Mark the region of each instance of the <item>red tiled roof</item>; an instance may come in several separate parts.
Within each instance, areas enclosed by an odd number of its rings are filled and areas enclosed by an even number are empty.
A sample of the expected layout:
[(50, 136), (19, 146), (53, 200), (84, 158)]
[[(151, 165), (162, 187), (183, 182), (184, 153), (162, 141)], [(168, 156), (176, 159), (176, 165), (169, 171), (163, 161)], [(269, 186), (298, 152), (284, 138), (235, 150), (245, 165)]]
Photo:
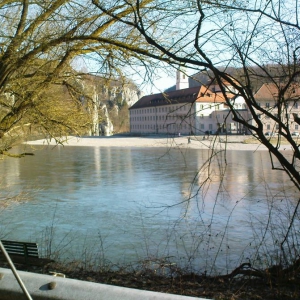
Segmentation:
[[(278, 100), (278, 87), (276, 84), (272, 83), (264, 83), (254, 96), (256, 100)], [(292, 85), (286, 90), (285, 95), (286, 100), (295, 100), (299, 99), (300, 95), (300, 87), (297, 85)]]
[[(147, 107), (168, 105), (169, 104), (191, 103), (198, 102), (207, 102), (218, 103), (225, 102), (224, 98), (222, 93), (215, 93), (211, 91), (205, 86), (195, 87), (163, 93), (148, 95), (143, 97), (138, 101), (131, 107), (128, 109), (134, 109)], [(229, 98), (234, 97), (232, 94), (228, 94)]]
[(254, 97), (255, 97), (256, 100), (269, 100), (274, 99), (276, 98), (278, 94), (278, 90), (275, 84), (268, 83), (264, 83), (257, 92)]
[(144, 107), (161, 106), (170, 104), (185, 103), (191, 103), (195, 101), (198, 95), (200, 87), (193, 87), (195, 88), (191, 88), (173, 91), (166, 93), (153, 94), (149, 95), (143, 97), (134, 104), (130, 109), (142, 108)]
[[(206, 87), (203, 85), (200, 90), (199, 93), (198, 97), (196, 100), (196, 102), (217, 103), (222, 103), (226, 102), (222, 92), (213, 92), (207, 87)], [(227, 92), (227, 97), (230, 98), (234, 98), (235, 96), (234, 94), (228, 93)]]

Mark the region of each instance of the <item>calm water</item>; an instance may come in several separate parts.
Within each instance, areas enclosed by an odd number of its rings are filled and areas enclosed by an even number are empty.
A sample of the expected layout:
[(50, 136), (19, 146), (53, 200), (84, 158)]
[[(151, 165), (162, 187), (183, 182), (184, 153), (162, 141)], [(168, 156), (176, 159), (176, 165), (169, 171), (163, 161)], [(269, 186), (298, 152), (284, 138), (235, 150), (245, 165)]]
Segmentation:
[[(51, 244), (51, 253), (60, 252), (65, 259), (72, 260), (82, 256), (97, 257), (99, 264), (109, 261), (117, 264), (134, 263), (145, 258), (167, 257), (178, 264), (195, 270), (230, 269), (240, 261), (244, 262), (255, 257), (255, 250), (260, 243), (265, 225), (269, 224), (270, 231), (266, 235), (266, 241), (270, 246), (272, 252), (276, 251), (275, 239), (280, 232), (275, 225), (287, 226), (289, 216), (285, 214), (292, 207), (296, 192), (292, 189), (292, 185), (282, 172), (270, 170), (269, 156), (267, 152), (230, 151), (226, 153), (227, 165), (224, 161), (224, 154), (216, 155), (209, 166), (204, 164), (209, 156), (209, 151), (191, 150), (186, 151), (157, 149), (77, 147), (57, 147), (53, 148), (34, 147), (35, 155), (20, 159), (6, 158), (0, 162), (2, 197), (13, 196), (21, 192), (25, 200), (18, 204), (13, 204), (1, 209), (0, 233), (2, 238), (29, 241), (40, 241), (44, 248), (45, 253), (49, 253)], [(292, 200), (289, 206), (286, 199)]]

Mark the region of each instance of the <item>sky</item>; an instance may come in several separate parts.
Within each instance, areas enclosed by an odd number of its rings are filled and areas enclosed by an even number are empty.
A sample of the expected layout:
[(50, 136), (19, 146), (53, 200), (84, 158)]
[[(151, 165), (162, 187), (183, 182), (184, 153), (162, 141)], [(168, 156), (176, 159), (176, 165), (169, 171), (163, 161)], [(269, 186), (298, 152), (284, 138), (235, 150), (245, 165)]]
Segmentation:
[[(144, 69), (140, 68), (139, 69), (135, 68), (132, 72), (128, 71), (128, 74), (132, 73), (128, 77), (133, 80), (134, 83), (138, 85), (138, 86), (144, 94), (144, 95), (160, 93), (166, 89), (176, 85), (176, 69), (172, 69), (171, 71), (167, 72), (163, 72), (162, 70), (156, 71), (156, 74), (152, 74), (153, 78), (152, 77), (152, 82), (145, 82), (143, 76), (145, 72)], [(74, 60), (72, 65), (77, 71), (86, 72), (93, 72), (93, 73), (97, 72), (97, 66), (94, 60), (85, 59), (81, 58), (76, 58), (78, 59)]]
[(155, 81), (151, 84), (148, 84), (144, 86), (142, 86), (142, 91), (143, 91), (145, 95), (150, 94), (154, 94), (163, 92), (166, 89), (175, 85), (176, 85), (176, 75), (175, 72), (173, 77), (169, 76), (166, 75), (158, 79), (154, 80)]

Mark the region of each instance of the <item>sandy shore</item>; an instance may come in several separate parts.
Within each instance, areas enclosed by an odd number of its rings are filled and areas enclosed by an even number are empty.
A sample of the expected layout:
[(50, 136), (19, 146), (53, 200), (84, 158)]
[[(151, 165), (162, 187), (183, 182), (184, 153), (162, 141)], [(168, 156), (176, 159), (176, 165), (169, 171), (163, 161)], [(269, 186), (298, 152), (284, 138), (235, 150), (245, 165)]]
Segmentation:
[[(202, 136), (195, 137), (191, 137), (189, 143), (189, 137), (185, 136), (175, 137), (151, 136), (141, 137), (134, 137), (128, 136), (124, 137), (120, 136), (100, 137), (85, 137), (77, 138), (79, 137), (68, 136), (61, 140), (64, 146), (80, 146), (103, 147), (142, 147), (140, 148), (149, 147), (172, 148), (208, 149), (212, 149), (243, 150), (257, 151), (258, 150), (266, 150), (266, 147), (258, 144), (246, 144), (242, 142), (246, 138), (242, 136), (228, 136), (225, 143), (225, 137), (212, 137), (208, 140), (203, 140)], [(42, 140), (31, 141), (26, 143), (32, 145), (56, 145), (55, 139), (49, 140), (42, 139)], [(291, 148), (286, 145), (282, 146), (282, 150), (288, 150)]]

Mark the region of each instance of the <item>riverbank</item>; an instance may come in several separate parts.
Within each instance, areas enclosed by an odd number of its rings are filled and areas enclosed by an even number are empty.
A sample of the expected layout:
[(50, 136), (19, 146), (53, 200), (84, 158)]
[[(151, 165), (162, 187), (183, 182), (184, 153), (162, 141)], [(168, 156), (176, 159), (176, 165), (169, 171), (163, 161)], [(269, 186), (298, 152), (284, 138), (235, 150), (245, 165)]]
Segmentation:
[[(149, 147), (171, 148), (192, 149), (216, 149), (239, 150), (257, 151), (258, 150), (267, 150), (266, 147), (258, 143), (249, 136), (219, 136), (221, 137), (211, 136), (204, 139), (203, 136), (178, 136), (174, 137), (160, 136), (143, 136), (139, 137), (131, 136), (123, 136), (115, 135), (117, 136), (103, 137), (78, 137), (70, 136), (60, 139), (59, 142), (65, 146), (80, 146), (103, 147), (142, 147), (140, 148)], [(30, 141), (26, 144), (35, 145), (56, 145), (58, 140), (52, 139), (39, 139), (41, 140)], [(281, 150), (291, 150), (290, 145), (282, 145)]]
[[(52, 263), (43, 268), (37, 268), (19, 265), (17, 269), (47, 275), (55, 273), (63, 274), (66, 278), (79, 280), (88, 282), (104, 284), (112, 286), (124, 287), (139, 290), (164, 293), (171, 295), (179, 295), (191, 297), (199, 297), (207, 299), (224, 300), (290, 300), (299, 299), (300, 294), (299, 285), (299, 267), (292, 268), (292, 271), (286, 274), (273, 274), (268, 271), (271, 269), (263, 270), (256, 270), (256, 275), (253, 269), (237, 269), (231, 274), (212, 277), (191, 273), (185, 273), (184, 270), (176, 270), (176, 274), (162, 275), (151, 269), (142, 269), (127, 271), (123, 268), (116, 270), (112, 270), (108, 269), (104, 270), (93, 271), (83, 268), (78, 268), (72, 269), (69, 264), (65, 265)], [(6, 264), (0, 264), (0, 267), (8, 268)], [(55, 276), (52, 281), (57, 281)], [(118, 268), (115, 265), (114, 269)]]

